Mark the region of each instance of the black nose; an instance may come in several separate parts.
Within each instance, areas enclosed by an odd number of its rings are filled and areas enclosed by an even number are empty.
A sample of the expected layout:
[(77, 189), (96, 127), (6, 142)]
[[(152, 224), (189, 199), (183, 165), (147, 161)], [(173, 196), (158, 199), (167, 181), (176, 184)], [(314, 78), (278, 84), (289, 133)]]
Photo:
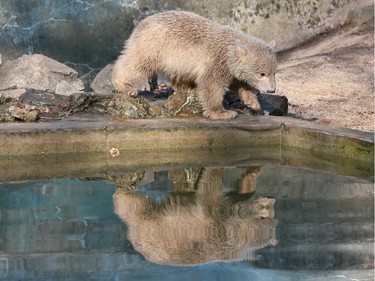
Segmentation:
[(267, 93), (275, 93), (276, 89), (269, 89), (268, 88)]

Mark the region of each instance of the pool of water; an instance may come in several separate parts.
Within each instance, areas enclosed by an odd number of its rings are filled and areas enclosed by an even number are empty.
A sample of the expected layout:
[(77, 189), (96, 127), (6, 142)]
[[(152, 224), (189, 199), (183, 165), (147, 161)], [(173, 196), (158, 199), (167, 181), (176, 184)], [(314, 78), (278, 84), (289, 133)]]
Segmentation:
[(317, 169), (297, 167), (275, 163), (261, 165), (191, 166), (148, 168), (113, 174), (108, 173), (105, 177), (69, 178), (0, 183), (0, 279), (5, 280), (256, 280), (374, 280), (374, 185), (372, 176), (356, 177)]

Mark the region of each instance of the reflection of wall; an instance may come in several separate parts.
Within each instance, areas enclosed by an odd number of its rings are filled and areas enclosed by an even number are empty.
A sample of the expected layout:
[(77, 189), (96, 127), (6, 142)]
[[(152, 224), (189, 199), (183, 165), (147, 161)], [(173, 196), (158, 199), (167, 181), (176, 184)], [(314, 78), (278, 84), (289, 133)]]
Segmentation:
[(104, 250), (119, 249), (115, 242), (124, 240), (121, 234), (123, 228), (112, 211), (112, 195), (115, 189), (104, 182), (84, 182), (68, 180), (60, 180), (55, 182), (42, 182), (14, 184), (8, 189), (3, 184), (0, 193), (0, 251), (12, 254), (31, 254), (48, 252), (83, 251), (89, 249)]
[[(42, 182), (9, 184), (4, 183), (0, 185), (0, 280), (46, 280), (139, 280), (141, 274), (146, 280), (151, 280), (158, 275), (160, 280), (191, 280), (192, 271), (197, 280), (208, 280), (206, 276), (226, 276), (230, 274), (230, 280), (256, 280), (261, 275), (266, 280), (276, 280), (287, 273), (294, 280), (306, 280), (314, 274), (326, 280), (330, 270), (322, 270), (322, 267), (341, 269), (358, 280), (358, 272), (364, 279), (373, 280), (373, 270), (363, 268), (372, 268), (374, 255), (373, 244), (374, 233), (373, 226), (374, 205), (373, 190), (373, 183), (363, 179), (317, 171), (277, 165), (262, 166), (257, 182), (256, 196), (271, 196), (276, 198), (275, 211), (279, 222), (276, 233), (279, 244), (275, 247), (258, 250), (263, 259), (256, 261), (256, 265), (270, 269), (258, 269), (247, 262), (225, 263), (184, 269), (157, 265), (147, 262), (130, 247), (130, 242), (125, 239), (126, 229), (113, 212), (112, 196), (115, 191), (115, 187), (104, 182), (82, 182), (71, 180), (54, 180)], [(151, 189), (158, 199), (161, 193), (169, 193), (170, 189), (163, 189), (159, 182), (167, 182), (166, 173), (158, 173), (156, 178), (160, 186), (150, 183), (147, 190), (141, 190), (146, 193)], [(238, 170), (234, 169), (230, 176), (226, 170), (227, 178), (236, 178)], [(58, 242), (58, 231), (65, 242)], [(320, 270), (308, 271), (312, 267), (320, 267)], [(277, 268), (289, 269), (280, 272)], [(294, 271), (291, 268), (304, 269)]]
[(336, 269), (373, 268), (374, 262), (374, 210), (373, 183), (364, 179), (299, 168), (293, 168), (286, 166), (272, 166), (270, 167), (262, 167), (261, 173), (258, 179), (257, 190), (258, 196), (265, 195), (275, 197), (278, 203), (275, 208), (279, 222), (276, 235), (280, 242), (276, 249), (263, 249), (258, 252), (265, 258), (255, 262), (257, 266), (290, 269), (320, 269), (325, 268)]
[[(360, 10), (363, 6), (372, 5), (372, 1), (366, 0), (357, 1), (343, 0), (311, 1), (307, 0), (299, 1), (278, 1), (224, 0), (214, 1), (204, 0), (192, 1), (170, 0), (157, 1), (153, 0), (139, 0), (131, 1), (119, 0), (97, 1), (93, 0), (83, 1), (75, 0), (71, 1), (59, 0), (40, 1), (36, 0), (24, 1), (2, 0), (0, 4), (0, 51), (3, 61), (16, 58), (25, 53), (42, 53), (64, 63), (72, 63), (74, 68), (81, 73), (87, 72), (92, 68), (101, 68), (116, 58), (122, 47), (124, 39), (128, 37), (135, 24), (142, 18), (156, 11), (166, 10), (178, 8), (193, 11), (223, 24), (231, 25), (246, 32), (252, 33), (266, 40), (277, 39), (279, 49), (289, 48), (307, 39), (332, 27), (336, 27), (348, 21), (352, 22), (364, 20), (372, 17), (371, 9)], [(349, 12), (357, 8), (362, 12)]]

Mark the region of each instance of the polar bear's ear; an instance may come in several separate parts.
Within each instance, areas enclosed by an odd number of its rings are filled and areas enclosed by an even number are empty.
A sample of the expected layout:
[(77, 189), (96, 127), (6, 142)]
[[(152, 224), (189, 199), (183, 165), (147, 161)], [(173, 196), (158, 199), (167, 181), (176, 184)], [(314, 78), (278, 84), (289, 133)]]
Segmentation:
[(269, 44), (273, 49), (276, 49), (277, 45), (277, 44), (276, 40), (272, 40)]

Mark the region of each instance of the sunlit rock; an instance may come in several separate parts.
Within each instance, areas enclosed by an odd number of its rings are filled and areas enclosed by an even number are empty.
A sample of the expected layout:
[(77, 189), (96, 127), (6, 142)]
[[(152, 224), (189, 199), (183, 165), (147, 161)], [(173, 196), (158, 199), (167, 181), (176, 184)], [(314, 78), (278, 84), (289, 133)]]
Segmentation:
[(84, 87), (83, 82), (78, 77), (78, 72), (71, 68), (61, 63), (39, 54), (37, 55), (25, 55), (13, 61), (8, 61), (0, 66), (0, 95), (2, 91), (8, 91), (11, 89), (32, 89), (46, 91), (51, 91), (61, 95), (70, 95), (74, 93), (83, 91)]
[(96, 76), (90, 85), (90, 86), (95, 93), (100, 94), (110, 94), (114, 91), (114, 87), (112, 83), (111, 78), (113, 68), (113, 64), (109, 64), (103, 68)]

